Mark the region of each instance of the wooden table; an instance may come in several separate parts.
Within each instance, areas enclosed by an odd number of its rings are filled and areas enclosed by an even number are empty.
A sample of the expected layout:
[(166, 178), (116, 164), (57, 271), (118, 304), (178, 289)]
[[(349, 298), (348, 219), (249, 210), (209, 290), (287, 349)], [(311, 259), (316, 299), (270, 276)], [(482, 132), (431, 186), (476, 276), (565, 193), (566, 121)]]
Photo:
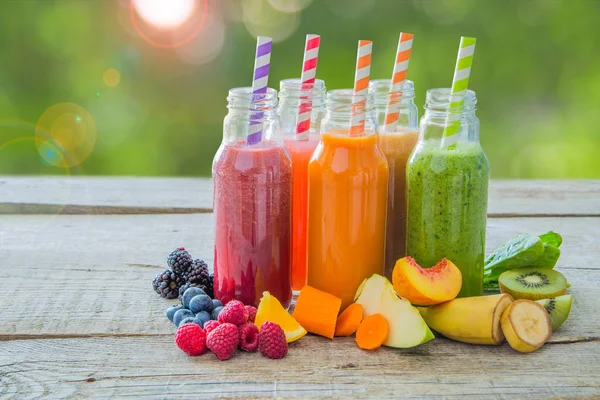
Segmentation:
[(174, 247), (185, 246), (194, 256), (204, 258), (211, 266), (213, 238), (210, 181), (205, 179), (103, 178), (0, 178), (0, 344), (0, 398), (73, 397), (104, 397), (206, 398), (239, 396), (248, 397), (379, 397), (512, 398), (580, 397), (600, 398), (600, 181), (496, 181), (491, 184), (487, 247), (488, 253), (519, 232), (542, 233), (551, 229), (563, 234), (562, 256), (557, 267), (569, 279), (574, 300), (571, 317), (541, 350), (531, 354), (517, 354), (507, 345), (491, 347), (469, 345), (438, 338), (420, 347), (404, 350), (383, 348), (372, 353), (359, 350), (350, 338), (330, 340), (310, 335), (291, 345), (287, 358), (275, 362), (255, 354), (238, 353), (230, 361), (220, 362), (211, 354), (187, 358), (173, 343), (174, 326), (163, 315), (169, 304), (176, 302), (163, 299), (153, 292), (150, 283), (155, 274), (166, 267), (166, 256)]

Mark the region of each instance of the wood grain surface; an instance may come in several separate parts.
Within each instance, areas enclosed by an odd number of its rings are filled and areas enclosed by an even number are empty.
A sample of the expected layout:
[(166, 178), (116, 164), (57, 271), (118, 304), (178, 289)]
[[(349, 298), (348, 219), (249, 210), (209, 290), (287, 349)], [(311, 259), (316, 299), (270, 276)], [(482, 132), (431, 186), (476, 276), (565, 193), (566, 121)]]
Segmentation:
[[(490, 198), (490, 208), (496, 203), (497, 216), (488, 220), (487, 253), (518, 233), (542, 233), (552, 229), (563, 235), (562, 256), (556, 268), (565, 274), (572, 286), (573, 306), (569, 320), (540, 351), (527, 355), (515, 353), (507, 344), (497, 347), (473, 346), (439, 338), (416, 348), (405, 350), (383, 348), (375, 352), (362, 351), (348, 338), (331, 340), (309, 336), (291, 345), (288, 357), (277, 361), (239, 352), (230, 361), (220, 362), (211, 354), (193, 358), (184, 356), (173, 343), (174, 327), (163, 314), (171, 302), (161, 298), (150, 289), (153, 276), (166, 267), (166, 256), (176, 246), (185, 246), (195, 257), (204, 258), (212, 268), (213, 220), (208, 208), (198, 207), (197, 200), (179, 204), (151, 189), (172, 184), (187, 185), (185, 190), (210, 199), (210, 181), (189, 179), (132, 179), (108, 178), (84, 179), (18, 178), (1, 178), (0, 183), (0, 204), (17, 204), (10, 214), (0, 215), (0, 305), (0, 399), (143, 397), (157, 398), (292, 397), (381, 398), (386, 397), (481, 398), (600, 398), (600, 317), (597, 312), (600, 307), (600, 217), (590, 216), (599, 212), (599, 182), (560, 182), (553, 185), (537, 182), (496, 182), (491, 197), (504, 192), (504, 199)], [(52, 197), (51, 190), (72, 186), (71, 195), (106, 185), (104, 197), (93, 195), (86, 204), (81, 197)], [(61, 207), (68, 204), (86, 207), (90, 215), (67, 215), (50, 212), (49, 205)], [(45, 211), (34, 213), (17, 208), (27, 198)], [(49, 192), (35, 201), (30, 196), (44, 185)], [(572, 190), (573, 206), (567, 193)], [(120, 212), (104, 212), (111, 207)]]
[[(212, 181), (207, 178), (158, 178), (106, 177), (0, 177), (0, 214), (113, 214), (180, 213), (195, 213), (210, 212), (212, 208)], [(494, 180), (490, 182), (489, 205), (489, 214), (493, 217), (520, 216), (600, 216), (600, 185), (600, 181), (570, 180), (566, 181), (548, 180)]]

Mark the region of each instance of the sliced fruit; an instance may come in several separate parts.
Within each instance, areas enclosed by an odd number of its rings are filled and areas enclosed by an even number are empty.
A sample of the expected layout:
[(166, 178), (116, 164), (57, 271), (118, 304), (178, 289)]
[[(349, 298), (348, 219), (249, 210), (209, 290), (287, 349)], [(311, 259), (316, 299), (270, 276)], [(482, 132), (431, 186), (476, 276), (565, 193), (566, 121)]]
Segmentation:
[(501, 321), (502, 330), (508, 342), (512, 348), (520, 352), (531, 352), (536, 350), (546, 343), (552, 333), (552, 329), (549, 316), (544, 307), (538, 303), (530, 300), (522, 299), (514, 302), (505, 310), (502, 316)]
[(419, 309), (428, 326), (448, 338), (457, 341), (474, 344), (495, 345), (501, 344), (505, 339), (500, 326), (500, 320), (503, 312), (514, 300), (509, 294), (498, 294), (496, 295), (461, 298), (455, 299), (441, 304)]
[(364, 318), (356, 332), (356, 342), (359, 347), (366, 350), (374, 350), (380, 347), (386, 339), (389, 333), (389, 325), (387, 319), (382, 315), (377, 313)]
[(363, 282), (360, 286), (355, 296), (356, 303), (363, 305), (363, 318), (379, 313), (388, 321), (389, 327), (389, 332), (383, 344), (386, 346), (398, 348), (410, 348), (427, 342), (435, 338), (416, 308), (412, 306), (408, 300), (398, 297), (391, 284), (388, 279), (378, 274), (374, 274)]
[(294, 311), (293, 316), (308, 332), (330, 338), (334, 337), (335, 328), (342, 301), (341, 299), (328, 293), (319, 290), (305, 284), (298, 297)]
[(295, 341), (307, 334), (307, 332), (287, 311), (281, 304), (277, 298), (273, 296), (267, 291), (265, 291), (260, 301), (257, 311), (254, 323), (259, 329), (264, 322), (269, 321), (278, 324), (283, 329), (288, 343)]
[(335, 328), (334, 336), (349, 336), (355, 333), (361, 323), (363, 316), (363, 306), (357, 303), (354, 303), (349, 306), (338, 316)]
[(560, 328), (569, 316), (572, 303), (572, 295), (565, 295), (557, 297), (539, 300), (535, 301), (540, 304), (545, 308), (549, 315), (552, 327), (553, 332)]
[(550, 268), (526, 267), (507, 271), (501, 274), (498, 280), (501, 292), (510, 294), (516, 299), (524, 299), (535, 300), (554, 297), (565, 294), (568, 286), (566, 278), (559, 272)]
[(434, 266), (430, 268), (423, 268), (417, 264), (415, 260), (411, 257), (404, 257), (396, 262), (392, 276), (393, 287), (398, 295), (407, 299), (413, 304), (425, 306), (437, 304), (454, 299), (460, 291), (462, 286), (462, 275), (459, 269), (450, 261), (444, 258)]

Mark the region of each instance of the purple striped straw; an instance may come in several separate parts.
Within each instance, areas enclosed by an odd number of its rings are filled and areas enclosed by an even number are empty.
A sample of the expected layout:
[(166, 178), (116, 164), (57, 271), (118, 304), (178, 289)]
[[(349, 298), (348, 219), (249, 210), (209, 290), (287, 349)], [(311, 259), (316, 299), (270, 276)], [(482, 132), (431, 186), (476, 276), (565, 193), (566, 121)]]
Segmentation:
[[(254, 68), (254, 75), (252, 85), (252, 103), (254, 104), (263, 99), (267, 91), (271, 52), (272, 48), (272, 38), (260, 36), (257, 39), (257, 44)], [(252, 145), (260, 142), (262, 138), (262, 132), (263, 128), (262, 120), (265, 114), (259, 111), (251, 115), (248, 135), (247, 140), (247, 145)]]

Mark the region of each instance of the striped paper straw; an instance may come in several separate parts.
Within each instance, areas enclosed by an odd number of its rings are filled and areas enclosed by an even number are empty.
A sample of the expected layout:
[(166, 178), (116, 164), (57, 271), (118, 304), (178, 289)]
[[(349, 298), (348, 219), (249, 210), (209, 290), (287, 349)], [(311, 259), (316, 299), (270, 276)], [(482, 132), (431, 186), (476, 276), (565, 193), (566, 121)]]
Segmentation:
[[(257, 39), (257, 45), (255, 58), (253, 82), (252, 83), (252, 102), (253, 104), (264, 98), (264, 94), (267, 92), (270, 61), (272, 46), (272, 38), (260, 36)], [(259, 111), (251, 115), (248, 135), (247, 140), (247, 145), (252, 145), (260, 142), (262, 138), (262, 120), (264, 113)]]
[[(447, 118), (446, 125), (443, 134), (441, 146), (446, 147), (451, 146), (457, 142), (460, 130), (460, 122), (464, 100), (467, 90), (469, 80), (473, 57), (476, 42), (476, 38), (465, 37), (461, 37), (459, 49), (449, 101), (449, 114)], [(458, 108), (459, 112), (454, 112)]]
[[(308, 34), (306, 40), (301, 78), (301, 93), (312, 90), (315, 80), (320, 42), (320, 35)], [(312, 100), (310, 96), (301, 96), (297, 119), (296, 136), (296, 140), (308, 140), (310, 127), (312, 107)]]
[(384, 126), (384, 132), (391, 132), (395, 131), (399, 119), (401, 104), (402, 89), (406, 78), (413, 41), (414, 35), (401, 32), (399, 39), (391, 83), (390, 85), (388, 102), (386, 110)]
[(357, 60), (353, 93), (352, 104), (352, 111), (350, 121), (350, 128), (349, 132), (350, 136), (356, 136), (364, 132), (365, 120), (365, 113), (367, 98), (367, 93), (369, 84), (372, 48), (372, 41), (364, 40), (359, 40), (357, 55)]

